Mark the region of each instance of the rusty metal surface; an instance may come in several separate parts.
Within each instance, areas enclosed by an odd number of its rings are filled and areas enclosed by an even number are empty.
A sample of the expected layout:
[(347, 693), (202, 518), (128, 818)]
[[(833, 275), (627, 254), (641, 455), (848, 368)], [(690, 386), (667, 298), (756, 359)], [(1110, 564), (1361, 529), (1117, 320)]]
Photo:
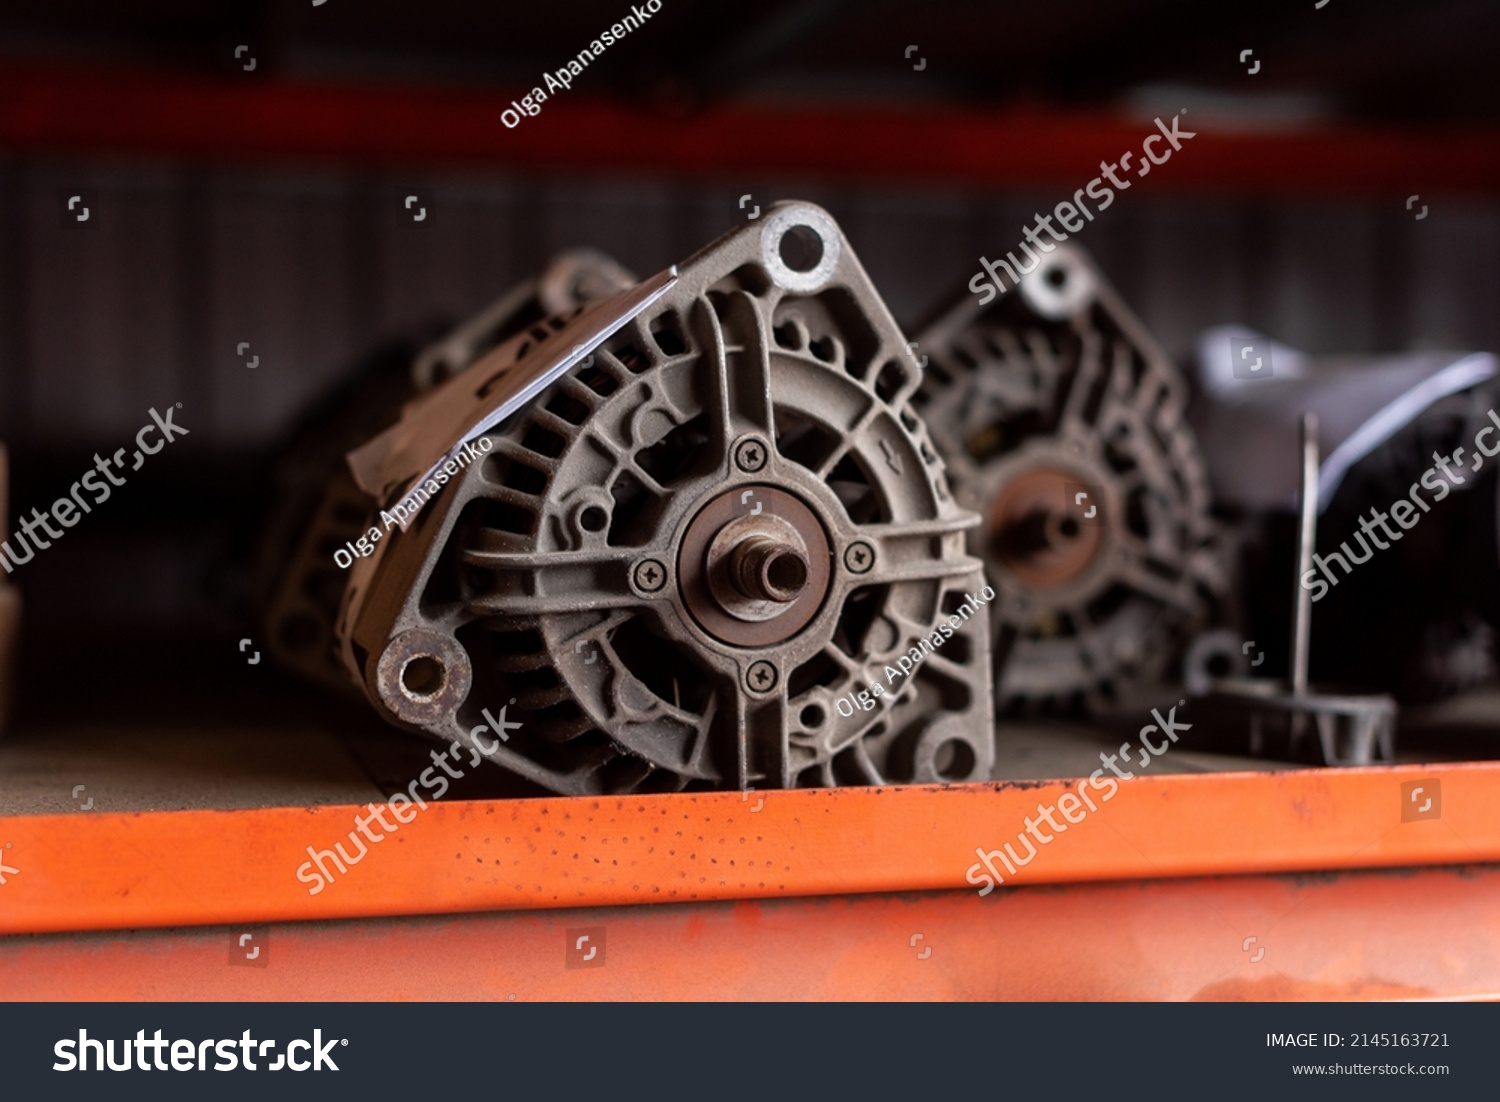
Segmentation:
[(1028, 585), (1044, 588), (1066, 584), (1085, 571), (1094, 561), (1105, 541), (1101, 526), (1083, 524), (1076, 510), (1067, 509), (1068, 487), (1079, 477), (1063, 470), (1038, 467), (1023, 472), (1006, 483), (990, 506), (989, 526), (994, 552), (1011, 572)]
[[(678, 576), (683, 598), (694, 619), (722, 641), (751, 647), (768, 646), (784, 641), (807, 624), (819, 610), (828, 591), (831, 569), (828, 541), (814, 513), (798, 498), (773, 486), (753, 485), (749, 489), (729, 491), (710, 501), (691, 521), (683, 537), (678, 556)], [(802, 576), (794, 590), (779, 591), (763, 573), (777, 562), (801, 564)], [(749, 501), (765, 511), (750, 515)]]

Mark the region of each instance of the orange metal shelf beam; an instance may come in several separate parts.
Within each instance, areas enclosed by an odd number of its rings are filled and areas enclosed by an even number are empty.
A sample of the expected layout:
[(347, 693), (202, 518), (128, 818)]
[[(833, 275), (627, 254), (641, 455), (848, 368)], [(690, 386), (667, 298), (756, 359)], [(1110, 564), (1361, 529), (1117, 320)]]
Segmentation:
[[(288, 924), (253, 930), (260, 966), (229, 967), (244, 927), (0, 938), (4, 998), (17, 1001), (335, 1001), (836, 1000), (1331, 1000), (1500, 998), (1500, 867), (1471, 867), (1311, 876), (1215, 878), (1022, 888), (981, 899), (971, 892), (953, 892)], [(603, 948), (601, 967), (566, 968), (569, 930), (601, 926), (589, 933)]]
[[(324, 851), (340, 840), (351, 854), (356, 807), (18, 817), (0, 818), (0, 859), (13, 870), (0, 890), (0, 933), (20, 933), (807, 896), (972, 888), (964, 880), (978, 846), (991, 851), (1015, 840), (1040, 801), (1051, 805), (1079, 782), (1052, 781), (945, 787), (863, 788), (607, 798), (561, 798), (431, 804), (315, 895), (295, 876), (310, 847)], [(1417, 767), (1144, 777), (1122, 783), (1114, 798), (1046, 844), (1010, 885), (1402, 866), (1500, 862), (1500, 817), (1494, 811), (1500, 762)], [(1440, 817), (1402, 823), (1403, 782), (1441, 782)]]
[[(106, 153), (233, 160), (313, 160), (434, 166), (497, 165), (527, 170), (732, 176), (741, 181), (774, 173), (1008, 187), (1064, 186), (1069, 193), (1099, 174), (1100, 160), (1139, 150), (1153, 123), (1110, 113), (1031, 108), (1000, 111), (748, 106), (719, 108), (684, 117), (658, 115), (579, 90), (547, 99), (540, 113), (507, 130), (500, 114), (527, 91), (381, 85), (241, 76), (213, 77), (162, 70), (8, 63), (0, 74), (0, 148), (33, 152)], [(1472, 127), (1381, 129), (1338, 126), (1277, 133), (1216, 129), (1206, 119), (1182, 127), (1198, 134), (1145, 184), (1152, 193), (1208, 192), (1253, 195), (1362, 194), (1403, 197), (1415, 191), (1493, 194), (1500, 190), (1500, 132)]]

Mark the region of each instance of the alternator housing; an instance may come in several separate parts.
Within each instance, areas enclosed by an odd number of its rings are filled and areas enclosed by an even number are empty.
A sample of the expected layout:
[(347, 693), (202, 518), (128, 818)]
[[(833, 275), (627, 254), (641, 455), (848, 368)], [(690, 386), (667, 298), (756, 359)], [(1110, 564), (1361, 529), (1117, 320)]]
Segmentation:
[[(982, 779), (994, 760), (985, 586), (979, 561), (965, 552), (965, 532), (979, 519), (953, 502), (940, 460), (910, 403), (921, 369), (831, 217), (811, 204), (789, 203), (720, 239), (683, 264), (673, 287), (489, 437), (489, 455), (425, 505), (413, 526), (388, 542), (345, 608), (340, 630), (348, 660), (375, 706), (394, 722), (463, 745), (503, 706), (515, 727), (491, 758), (557, 792), (584, 793)], [(503, 345), (470, 370), (491, 371), (570, 346), (577, 334), (557, 319)]]
[(1230, 589), (1229, 546), (1223, 528), (1212, 518), (1206, 468), (1184, 415), (1187, 393), (1182, 377), (1082, 250), (1059, 244), (988, 306), (964, 295), (918, 336), (918, 348), (931, 360), (915, 403), (942, 448), (959, 502), (982, 513), (985, 521), (971, 533), (971, 549), (983, 558), (1001, 596), (994, 613), (997, 693), (1002, 709), (1084, 708), (1109, 711), (1167, 674), (1189, 636), (1212, 620)]

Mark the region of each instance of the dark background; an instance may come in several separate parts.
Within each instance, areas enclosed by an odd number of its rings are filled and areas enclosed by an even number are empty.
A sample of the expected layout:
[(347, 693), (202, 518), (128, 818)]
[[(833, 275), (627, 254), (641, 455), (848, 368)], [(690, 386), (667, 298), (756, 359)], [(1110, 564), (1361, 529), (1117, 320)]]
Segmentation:
[[(256, 526), (273, 449), (301, 410), (381, 342), (464, 318), (569, 245), (596, 245), (642, 275), (685, 257), (746, 216), (738, 198), (816, 200), (837, 218), (900, 322), (910, 327), (965, 284), (980, 256), (1012, 247), (1035, 212), (1048, 210), (1181, 108), (1198, 136), (1077, 235), (1172, 356), (1184, 359), (1202, 327), (1239, 321), (1316, 352), (1500, 347), (1500, 5), (1472, 0), (1417, 5), (1348, 0), (1223, 6), (1181, 2), (720, 4), (666, 0), (659, 12), (512, 131), (499, 113), (630, 10), (628, 3), (294, 2), (11, 0), (0, 9), (0, 436), (12, 449), (12, 513), (46, 507), (93, 462), (174, 401), (191, 435), (151, 460), (111, 501), (18, 571), (33, 643), (83, 634), (238, 638), (249, 620), (230, 564)], [(64, 197), (83, 192), (95, 206), (86, 227), (66, 222)], [(423, 224), (407, 222), (400, 197), (417, 190), (431, 209)], [(1415, 193), (1430, 214), (1418, 222), (1405, 200)]]

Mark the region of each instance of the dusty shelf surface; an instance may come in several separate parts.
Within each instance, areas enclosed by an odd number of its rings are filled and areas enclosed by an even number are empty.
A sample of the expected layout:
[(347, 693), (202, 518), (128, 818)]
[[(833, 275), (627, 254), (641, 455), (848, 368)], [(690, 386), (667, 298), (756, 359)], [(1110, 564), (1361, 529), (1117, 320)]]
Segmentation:
[[(228, 645), (217, 649), (199, 643), (147, 647), (95, 667), (87, 692), (76, 686), (80, 663), (33, 662), (23, 666), (21, 707), (12, 728), (0, 741), (0, 815), (42, 815), (91, 810), (122, 812), (344, 805), (372, 802), (406, 786), (428, 766), (437, 744), (391, 728), (360, 706), (307, 688), (263, 664), (249, 665)], [(1138, 755), (1141, 729), (1182, 698), (1166, 688), (1108, 718), (1003, 717), (997, 721), (994, 779), (1025, 781), (1087, 776), (1127, 742)], [(1500, 691), (1486, 690), (1401, 715), (1397, 740), (1397, 762), (1482, 760), (1500, 756)], [(1303, 766), (1234, 752), (1240, 736), (1233, 723), (1205, 723), (1190, 699), (1175, 715), (1193, 726), (1141, 775), (1287, 770)], [(496, 768), (481, 768), (453, 784), (447, 799), (484, 799), (548, 794)]]

